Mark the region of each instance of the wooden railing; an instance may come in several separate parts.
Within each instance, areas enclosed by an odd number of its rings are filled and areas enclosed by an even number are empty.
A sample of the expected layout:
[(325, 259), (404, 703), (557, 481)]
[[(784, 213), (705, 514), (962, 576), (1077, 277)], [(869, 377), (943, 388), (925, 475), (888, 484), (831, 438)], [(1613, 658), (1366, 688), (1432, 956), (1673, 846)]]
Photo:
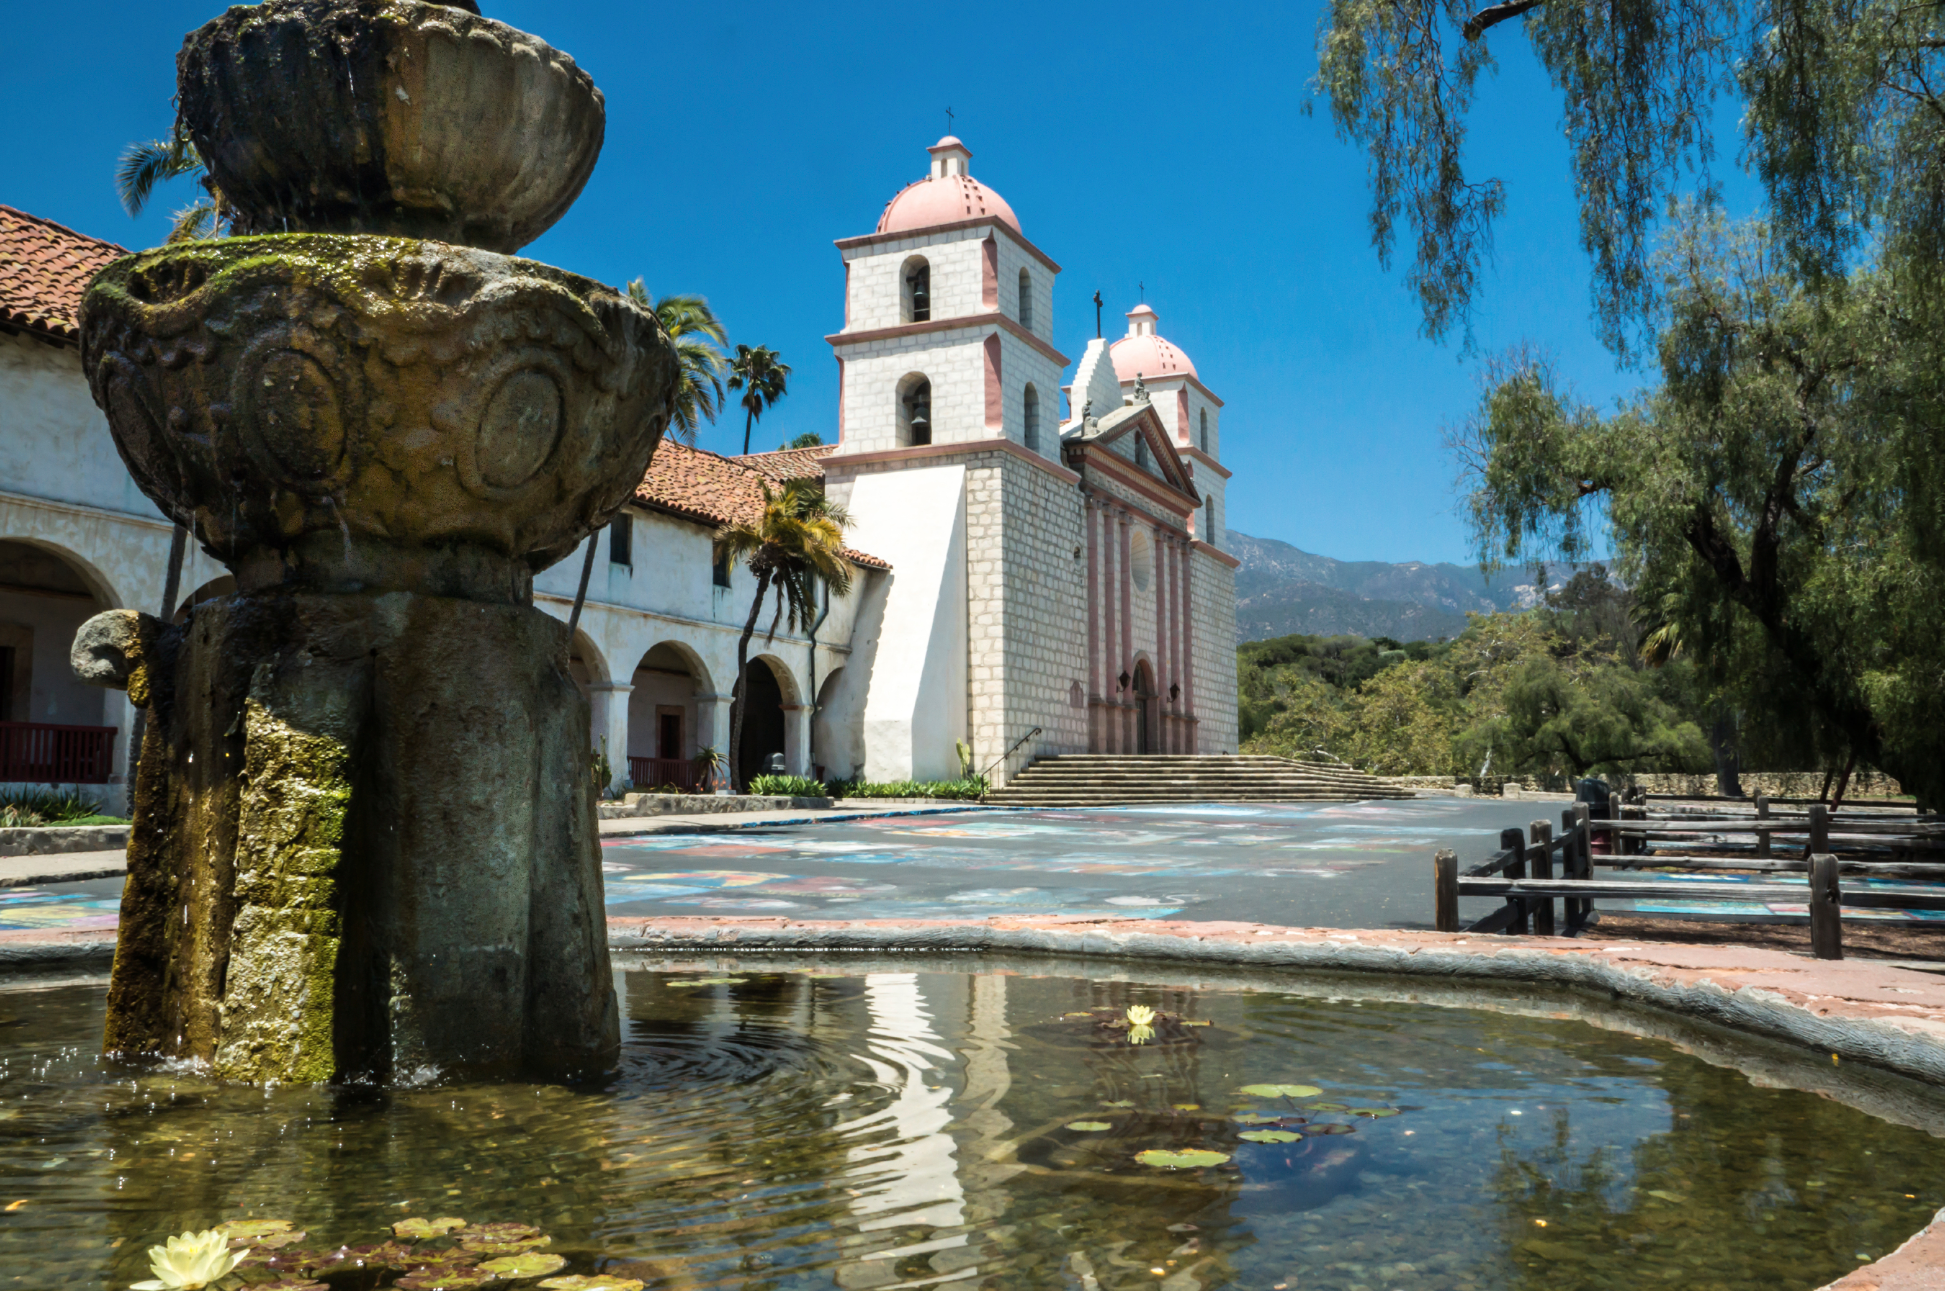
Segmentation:
[(686, 792), (698, 792), (700, 787), (697, 769), (694, 761), (677, 758), (648, 758), (631, 756), (628, 760), (630, 778), (636, 789), (647, 790), (669, 785)]
[[(1900, 880), (1945, 880), (1945, 865), (1913, 861), (1913, 856), (1945, 851), (1945, 822), (1933, 816), (1907, 820), (1855, 813), (1835, 815), (1819, 804), (1802, 813), (1777, 814), (1760, 798), (1755, 813), (1732, 815), (1673, 813), (1650, 816), (1646, 805), (1614, 806), (1610, 816), (1595, 819), (1583, 802), (1562, 813), (1558, 838), (1547, 821), (1501, 832), (1500, 851), (1461, 874), (1455, 853), (1445, 849), (1435, 855), (1435, 926), (1441, 931), (1461, 931), (1457, 900), (1462, 896), (1499, 896), (1506, 904), (1463, 929), (1469, 933), (1555, 934), (1554, 900), (1564, 900), (1564, 934), (1577, 935), (1591, 919), (1594, 899), (1726, 900), (1807, 904), (1816, 957), (1842, 959), (1841, 914), (1843, 908), (1945, 911), (1945, 887), (1931, 891), (1842, 889), (1840, 875)], [(1672, 870), (1686, 874), (1732, 871), (1808, 873), (1809, 885), (1667, 878), (1593, 877), (1596, 852), (1603, 868)], [(1684, 840), (1697, 840), (1721, 854), (1704, 856), (1664, 854)], [(1561, 877), (1553, 875), (1557, 855)]]
[(113, 727), (64, 725), (0, 721), (0, 782), (59, 784), (106, 784), (112, 769), (112, 745), (117, 732)]

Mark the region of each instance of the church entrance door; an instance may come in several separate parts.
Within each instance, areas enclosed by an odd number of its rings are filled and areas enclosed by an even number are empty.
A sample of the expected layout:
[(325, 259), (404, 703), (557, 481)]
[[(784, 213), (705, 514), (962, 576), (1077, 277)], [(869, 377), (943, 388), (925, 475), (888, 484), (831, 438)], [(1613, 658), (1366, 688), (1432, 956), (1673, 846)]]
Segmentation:
[(1155, 753), (1154, 727), (1155, 723), (1155, 691), (1152, 673), (1147, 662), (1143, 661), (1137, 664), (1134, 683), (1136, 703), (1137, 739), (1136, 751), (1141, 754)]

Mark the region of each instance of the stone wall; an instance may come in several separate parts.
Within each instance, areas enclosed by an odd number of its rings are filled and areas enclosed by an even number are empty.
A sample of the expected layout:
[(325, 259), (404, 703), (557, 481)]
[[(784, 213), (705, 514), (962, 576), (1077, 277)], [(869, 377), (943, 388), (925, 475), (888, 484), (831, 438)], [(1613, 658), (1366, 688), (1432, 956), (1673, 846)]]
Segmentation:
[[(977, 768), (985, 768), (1035, 725), (1043, 732), (992, 773), (997, 784), (1038, 756), (1087, 751), (1086, 664), (1086, 580), (1082, 495), (1072, 483), (1009, 454), (993, 453), (968, 460), (968, 550), (970, 738)], [(1076, 684), (1080, 687), (1081, 705), (1073, 704)]]
[(1192, 552), (1195, 647), (1195, 706), (1199, 722), (1197, 752), (1204, 754), (1232, 754), (1238, 751), (1237, 686), (1235, 640), (1235, 571), (1207, 551)]

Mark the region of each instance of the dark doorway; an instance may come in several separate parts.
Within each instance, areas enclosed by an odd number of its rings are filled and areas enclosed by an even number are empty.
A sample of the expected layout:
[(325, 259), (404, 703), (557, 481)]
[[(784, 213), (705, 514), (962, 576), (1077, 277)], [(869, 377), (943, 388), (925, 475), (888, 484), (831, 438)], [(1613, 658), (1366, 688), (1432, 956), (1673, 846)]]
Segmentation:
[(658, 716), (658, 757), (665, 759), (678, 759), (683, 757), (682, 738), (682, 716), (680, 712), (671, 712), (663, 711)]
[(1137, 713), (1137, 753), (1146, 754), (1155, 752), (1153, 731), (1155, 699), (1153, 675), (1146, 661), (1137, 663), (1134, 682)]
[(785, 728), (781, 689), (770, 666), (763, 659), (749, 661), (745, 683), (746, 697), (739, 762), (740, 777), (746, 785), (752, 776), (767, 773), (770, 755), (784, 752)]

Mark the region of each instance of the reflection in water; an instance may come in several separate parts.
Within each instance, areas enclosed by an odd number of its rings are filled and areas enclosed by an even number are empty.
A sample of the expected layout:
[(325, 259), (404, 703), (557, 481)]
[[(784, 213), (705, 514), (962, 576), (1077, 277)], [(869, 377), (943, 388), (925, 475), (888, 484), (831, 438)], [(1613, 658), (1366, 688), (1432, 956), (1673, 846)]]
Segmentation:
[[(1935, 1140), (1814, 1095), (1762, 1086), (1659, 1041), (1543, 1018), (1225, 988), (1160, 987), (1028, 973), (780, 971), (628, 972), (622, 1071), (606, 1088), (476, 1085), (381, 1092), (220, 1087), (191, 1072), (104, 1067), (95, 1056), (102, 997), (93, 986), (8, 992), (0, 1036), (0, 1286), (119, 1289), (147, 1275), (142, 1249), (167, 1234), (244, 1216), (289, 1218), (329, 1242), (372, 1240), (397, 1218), (446, 1214), (541, 1224), (575, 1271), (637, 1277), (658, 1290), (821, 1291), (961, 1284), (1016, 1289), (1390, 1291), (1627, 1291), (1654, 1287), (1814, 1288), (1898, 1244), (1945, 1202), (1945, 1156)], [(1136, 1003), (1208, 1026), (1167, 1025), (1139, 1048), (1105, 1023)], [(1214, 1153), (1214, 1163), (1161, 1169), (1136, 1160), (1150, 1152)]]
[[(895, 1095), (889, 1106), (844, 1124), (846, 1139), (869, 1135), (877, 1142), (847, 1150), (848, 1176), (860, 1184), (852, 1208), (864, 1233), (911, 1225), (953, 1229), (962, 1226), (964, 1195), (956, 1170), (954, 1140), (944, 1131), (953, 1119), (948, 1106), (953, 1092), (944, 1081), (940, 1063), (957, 1066), (956, 1056), (939, 1042), (915, 974), (869, 974), (864, 983), (871, 1022), (867, 1052), (857, 1057), (871, 1069), (876, 1084)], [(965, 1244), (962, 1232), (877, 1253), (874, 1258), (886, 1260)], [(875, 1132), (886, 1129), (893, 1131), (889, 1140)]]

